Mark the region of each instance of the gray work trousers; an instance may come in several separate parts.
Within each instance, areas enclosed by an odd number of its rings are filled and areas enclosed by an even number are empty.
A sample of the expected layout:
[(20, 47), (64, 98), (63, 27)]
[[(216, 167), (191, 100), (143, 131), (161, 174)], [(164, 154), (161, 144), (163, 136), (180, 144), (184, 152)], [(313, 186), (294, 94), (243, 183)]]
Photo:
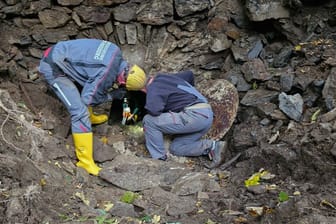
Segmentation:
[(143, 121), (146, 144), (146, 146), (152, 157), (155, 159), (163, 158), (166, 154), (164, 143), (164, 134), (173, 135), (173, 139), (169, 149), (170, 153), (177, 156), (196, 156), (205, 155), (208, 150), (213, 145), (213, 140), (201, 138), (207, 133), (211, 126), (213, 121), (213, 112), (211, 108), (200, 108), (198, 109), (186, 109), (178, 113), (172, 112), (163, 113), (158, 116), (153, 116), (148, 114), (144, 117)]
[(83, 133), (92, 132), (91, 122), (89, 116), (88, 108), (84, 103), (81, 98), (80, 92), (72, 80), (71, 80), (65, 75), (60, 75), (56, 77), (53, 74), (51, 66), (47, 63), (41, 60), (40, 68), (43, 72), (45, 78), (49, 85), (55, 93), (65, 106), (70, 114), (71, 118), (71, 125), (72, 133)]

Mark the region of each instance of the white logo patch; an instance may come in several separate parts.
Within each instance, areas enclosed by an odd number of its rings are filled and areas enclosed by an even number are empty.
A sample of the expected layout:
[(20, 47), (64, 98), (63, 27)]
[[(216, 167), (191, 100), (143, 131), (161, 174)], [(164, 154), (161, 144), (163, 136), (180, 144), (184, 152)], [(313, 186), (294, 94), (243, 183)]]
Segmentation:
[(108, 49), (111, 44), (110, 42), (106, 41), (102, 41), (100, 45), (98, 47), (95, 53), (94, 59), (99, 60), (103, 60), (106, 53)]

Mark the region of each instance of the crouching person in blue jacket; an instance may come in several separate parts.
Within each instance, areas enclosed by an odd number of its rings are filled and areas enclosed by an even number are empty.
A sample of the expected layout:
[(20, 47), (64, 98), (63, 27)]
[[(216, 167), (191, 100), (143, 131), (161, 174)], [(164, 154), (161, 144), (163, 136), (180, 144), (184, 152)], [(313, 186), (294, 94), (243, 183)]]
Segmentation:
[(164, 134), (168, 134), (173, 136), (173, 140), (168, 151), (177, 156), (195, 156), (208, 155), (212, 162), (207, 168), (214, 168), (219, 166), (224, 160), (224, 153), (227, 147), (227, 143), (223, 141), (215, 141), (208, 139), (201, 139), (210, 130), (213, 120), (213, 112), (211, 107), (208, 103), (206, 98), (194, 87), (194, 74), (190, 71), (185, 71), (174, 74), (158, 74), (154, 77), (149, 78), (146, 85), (146, 102), (145, 109), (148, 111), (143, 120), (144, 131), (145, 135), (146, 146), (150, 153), (153, 159), (157, 159), (166, 160), (167, 156), (164, 144)]
[[(112, 43), (107, 41), (94, 39), (79, 39), (59, 42), (45, 51), (39, 65), (39, 71), (44, 77), (51, 88), (66, 107), (71, 116), (71, 127), (76, 153), (78, 159), (77, 166), (83, 168), (89, 173), (94, 175), (98, 175), (101, 168), (96, 165), (93, 159), (93, 143), (92, 124), (100, 124), (105, 122), (109, 119), (107, 115), (97, 115), (92, 112), (92, 107), (115, 99), (122, 99), (127, 90), (132, 90), (136, 91), (141, 89), (145, 86), (146, 80), (146, 76), (143, 70), (136, 65), (130, 64), (123, 59), (121, 51), (119, 47)], [(77, 86), (81, 87), (79, 90)]]

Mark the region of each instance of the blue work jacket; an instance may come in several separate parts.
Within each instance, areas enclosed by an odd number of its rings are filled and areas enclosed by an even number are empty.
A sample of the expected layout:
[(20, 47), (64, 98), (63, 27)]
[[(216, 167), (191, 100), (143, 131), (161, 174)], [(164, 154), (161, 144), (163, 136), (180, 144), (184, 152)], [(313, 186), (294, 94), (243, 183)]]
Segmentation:
[(147, 93), (146, 98), (146, 103), (145, 108), (150, 115), (157, 116), (163, 113), (171, 111), (174, 112), (178, 112), (182, 111), (186, 107), (198, 103), (205, 103), (208, 101), (194, 88), (194, 76), (192, 71), (184, 71), (179, 73), (171, 74), (157, 74), (151, 84), (148, 85), (146, 89)]
[[(92, 105), (92, 106), (100, 104), (110, 100), (107, 93), (111, 88), (116, 80), (118, 75), (125, 71), (129, 64), (123, 59), (121, 50), (118, 46), (108, 41), (95, 39), (77, 39), (75, 40), (71, 40), (58, 42), (54, 47), (53, 45), (51, 52), (51, 61), (63, 71), (65, 75), (76, 82), (83, 87), (81, 94), (81, 98), (86, 105)], [(47, 77), (48, 77), (48, 74), (43, 74)]]

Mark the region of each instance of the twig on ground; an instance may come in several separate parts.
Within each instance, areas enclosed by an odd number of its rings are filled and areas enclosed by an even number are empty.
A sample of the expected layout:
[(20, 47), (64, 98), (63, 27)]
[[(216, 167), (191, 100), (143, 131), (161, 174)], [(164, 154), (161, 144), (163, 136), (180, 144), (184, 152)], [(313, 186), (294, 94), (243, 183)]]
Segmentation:
[(26, 151), (20, 148), (19, 148), (12, 143), (7, 140), (6, 139), (4, 135), (4, 126), (8, 120), (9, 118), (15, 121), (19, 124), (24, 125), (27, 129), (32, 131), (37, 132), (37, 130), (31, 127), (33, 125), (24, 119), (24, 117), (18, 116), (18, 112), (20, 114), (24, 114), (24, 112), (16, 110), (15, 106), (17, 106), (15, 104), (11, 107), (15, 109), (10, 109), (5, 106), (2, 100), (0, 100), (0, 108), (5, 111), (6, 114), (7, 112), (7, 115), (5, 119), (2, 123), (0, 129), (0, 135), (4, 142), (13, 148), (19, 151), (23, 152)]
[(35, 116), (38, 116), (39, 114), (37, 110), (33, 104), (31, 99), (28, 94), (25, 87), (24, 86), (20, 80), (19, 85), (20, 89), (22, 90), (23, 94), (27, 100), (29, 104), (30, 109), (31, 109)]
[(9, 145), (15, 149), (15, 150), (23, 152), (24, 150), (16, 146), (12, 143), (6, 140), (6, 139), (4, 135), (3, 130), (5, 124), (8, 120), (9, 119), (9, 115), (8, 113), (5, 119), (1, 125), (0, 129), (0, 133), (1, 137), (6, 144)]
[(223, 170), (224, 170), (231, 166), (233, 162), (234, 163), (241, 155), (241, 153), (238, 153), (238, 154), (227, 162), (220, 166), (220, 169)]

